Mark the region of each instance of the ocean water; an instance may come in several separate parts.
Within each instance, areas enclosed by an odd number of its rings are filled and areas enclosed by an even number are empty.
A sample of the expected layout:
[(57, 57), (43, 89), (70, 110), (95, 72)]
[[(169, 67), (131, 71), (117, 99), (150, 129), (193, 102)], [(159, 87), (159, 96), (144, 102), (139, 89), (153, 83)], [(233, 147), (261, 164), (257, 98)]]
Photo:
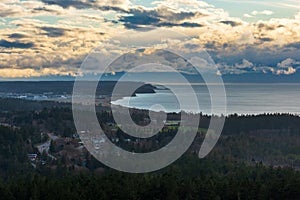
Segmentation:
[[(184, 105), (180, 105), (178, 100), (174, 94), (169, 90), (156, 90), (156, 93), (152, 94), (138, 94), (134, 97), (125, 97), (112, 102), (111, 103), (115, 105), (119, 105), (133, 108), (146, 109), (157, 111), (163, 110), (167, 112), (178, 112), (182, 110), (195, 113), (201, 112), (207, 114), (222, 114), (226, 115), (235, 113), (240, 114), (251, 114), (274, 113), (285, 113), (300, 114), (300, 84), (225, 84), (226, 98), (226, 112), (224, 112), (224, 107), (218, 107), (219, 104), (214, 104), (215, 108), (213, 111), (211, 108), (212, 106), (207, 87), (204, 85), (194, 85), (193, 88), (198, 99), (198, 106), (190, 100), (191, 95), (187, 91), (187, 86), (181, 85), (173, 86), (181, 92), (175, 94), (184, 100)], [(223, 101), (221, 98), (217, 100)], [(161, 105), (159, 106), (153, 106), (155, 105)]]

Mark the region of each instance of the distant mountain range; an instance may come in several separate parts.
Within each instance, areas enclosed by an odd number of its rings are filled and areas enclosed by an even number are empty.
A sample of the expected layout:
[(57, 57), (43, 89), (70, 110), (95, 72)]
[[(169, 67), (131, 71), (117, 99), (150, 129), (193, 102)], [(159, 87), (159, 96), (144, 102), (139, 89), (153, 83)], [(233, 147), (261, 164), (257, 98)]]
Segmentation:
[[(72, 94), (73, 90), (74, 81), (21, 81), (11, 81), (7, 82), (0, 82), (0, 93), (5, 94), (50, 94), (57, 95)], [(111, 95), (117, 82), (115, 81), (104, 81), (99, 83), (96, 91), (96, 95)], [(124, 91), (120, 91), (117, 95), (122, 96), (127, 96), (126, 90), (128, 91), (132, 88), (140, 86), (140, 83), (132, 82), (122, 82), (123, 84)], [(155, 87), (149, 84), (144, 84), (135, 91), (135, 93), (154, 93)], [(88, 81), (84, 81), (81, 85), (81, 89), (89, 88), (92, 84)]]
[(241, 74), (237, 75), (231, 74), (224, 75), (222, 76), (225, 83), (300, 83), (300, 73), (296, 73), (289, 75), (276, 75), (269, 73), (263, 74), (265, 73), (248, 73), (246, 74)]
[[(222, 76), (224, 83), (300, 83), (300, 71), (290, 75), (277, 75), (269, 73), (255, 73), (233, 74), (226, 74)], [(70, 76), (45, 76), (41, 77), (22, 78), (14, 79), (0, 79), (0, 81), (4, 82), (11, 81), (74, 81), (76, 77)], [(155, 73), (138, 73), (139, 79), (142, 77), (152, 77), (163, 76), (166, 82), (176, 82), (176, 79), (174, 79), (173, 73), (162, 72), (162, 73), (157, 72)], [(113, 75), (109, 74), (102, 75), (101, 79), (103, 81), (117, 81), (126, 73), (122, 72), (119, 72)], [(203, 79), (199, 75), (185, 74), (184, 75), (190, 82), (197, 83), (204, 83)], [(83, 80), (89, 80), (98, 81), (99, 75), (92, 75), (91, 74), (84, 76)], [(132, 76), (132, 80), (134, 80), (134, 76)]]

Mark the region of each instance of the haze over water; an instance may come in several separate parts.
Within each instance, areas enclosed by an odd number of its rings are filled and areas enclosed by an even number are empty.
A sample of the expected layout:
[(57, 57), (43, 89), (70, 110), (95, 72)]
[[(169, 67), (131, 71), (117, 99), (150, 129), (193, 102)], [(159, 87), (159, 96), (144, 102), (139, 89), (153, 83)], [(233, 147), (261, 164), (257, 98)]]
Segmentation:
[[(240, 114), (250, 114), (273, 113), (285, 113), (300, 114), (300, 84), (227, 84), (225, 86), (227, 98), (227, 113), (222, 114), (231, 114), (235, 113)], [(158, 107), (150, 107), (156, 104), (162, 105), (167, 112), (180, 112), (180, 107), (178, 101), (172, 92), (168, 90), (158, 90), (153, 94), (139, 94), (135, 97), (126, 97), (112, 102), (112, 104), (125, 106), (127, 107), (143, 109), (148, 109), (156, 111), (159, 111)], [(188, 102), (184, 110), (188, 112), (201, 112), (207, 114), (220, 114), (220, 108), (216, 108), (217, 113), (211, 113), (211, 106), (210, 97), (206, 86), (200, 85), (193, 86), (199, 100), (200, 111), (192, 102), (189, 102), (189, 98), (190, 94), (185, 93), (185, 87), (189, 86), (177, 85), (183, 92), (178, 95), (183, 95)]]

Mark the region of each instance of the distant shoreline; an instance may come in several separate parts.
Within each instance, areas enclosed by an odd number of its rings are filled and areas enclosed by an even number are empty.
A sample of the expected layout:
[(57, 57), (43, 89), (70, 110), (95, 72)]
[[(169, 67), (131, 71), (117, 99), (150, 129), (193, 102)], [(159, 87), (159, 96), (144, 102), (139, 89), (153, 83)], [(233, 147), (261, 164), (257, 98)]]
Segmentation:
[[(271, 83), (242, 83), (240, 84), (233, 83), (224, 85), (227, 93), (227, 112), (222, 114), (226, 116), (237, 113), (243, 115), (248, 115), (270, 113), (289, 113), (299, 115), (300, 113), (300, 103), (291, 99), (300, 99), (300, 83), (283, 83), (279, 84)], [(49, 101), (63, 103), (72, 103), (73, 81), (65, 82), (54, 82), (44, 81), (39, 83), (35, 82), (12, 82), (0, 82), (0, 98), (10, 98), (34, 101)], [(167, 105), (167, 114), (172, 112), (171, 104), (167, 98), (167, 96), (159, 96), (161, 92), (165, 93), (166, 87), (147, 84), (144, 87), (131, 96), (136, 96), (136, 94), (144, 94), (133, 99), (139, 104), (131, 104), (130, 107), (142, 110), (147, 110), (148, 107), (144, 107), (143, 104), (151, 105), (159, 103), (159, 98), (163, 97), (162, 102)], [(108, 81), (101, 82), (108, 87), (100, 87), (104, 90), (95, 94), (97, 106), (101, 106), (109, 109), (113, 101), (129, 97), (125, 94), (116, 94), (114, 99), (111, 98), (111, 93), (116, 82)], [(201, 110), (194, 110), (191, 112), (198, 113), (219, 114), (219, 112), (215, 113), (211, 113), (209, 110), (208, 104), (203, 100), (199, 102), (201, 105)], [(195, 86), (199, 85), (200, 91), (204, 90), (204, 84), (194, 84)], [(149, 98), (157, 99), (154, 101), (149, 101)], [(125, 108), (125, 104), (118, 104)], [(133, 83), (131, 83), (127, 86), (130, 88)], [(146, 99), (142, 99), (141, 96), (146, 96)], [(92, 94), (90, 98), (94, 98)]]

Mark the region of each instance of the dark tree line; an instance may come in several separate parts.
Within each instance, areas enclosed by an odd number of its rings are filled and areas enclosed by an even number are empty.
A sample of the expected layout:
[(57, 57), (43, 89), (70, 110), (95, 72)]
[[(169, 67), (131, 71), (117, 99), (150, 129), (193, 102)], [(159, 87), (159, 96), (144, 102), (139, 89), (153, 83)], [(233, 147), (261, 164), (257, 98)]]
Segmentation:
[(130, 174), (112, 171), (102, 174), (90, 174), (72, 175), (67, 173), (63, 176), (58, 177), (51, 174), (47, 176), (43, 176), (32, 173), (15, 177), (5, 181), (0, 182), (0, 194), (3, 199), (46, 199), (106, 199), (138, 199), (150, 200), (157, 199), (168, 199), (172, 200), (181, 199), (265, 199), (298, 199), (300, 193), (299, 189), (300, 185), (300, 173), (296, 171), (286, 168), (277, 168), (265, 167), (259, 164), (253, 166), (249, 166), (242, 164), (224, 163), (216, 162), (209, 160), (200, 160), (194, 157), (186, 157), (172, 166), (160, 171), (147, 174)]

